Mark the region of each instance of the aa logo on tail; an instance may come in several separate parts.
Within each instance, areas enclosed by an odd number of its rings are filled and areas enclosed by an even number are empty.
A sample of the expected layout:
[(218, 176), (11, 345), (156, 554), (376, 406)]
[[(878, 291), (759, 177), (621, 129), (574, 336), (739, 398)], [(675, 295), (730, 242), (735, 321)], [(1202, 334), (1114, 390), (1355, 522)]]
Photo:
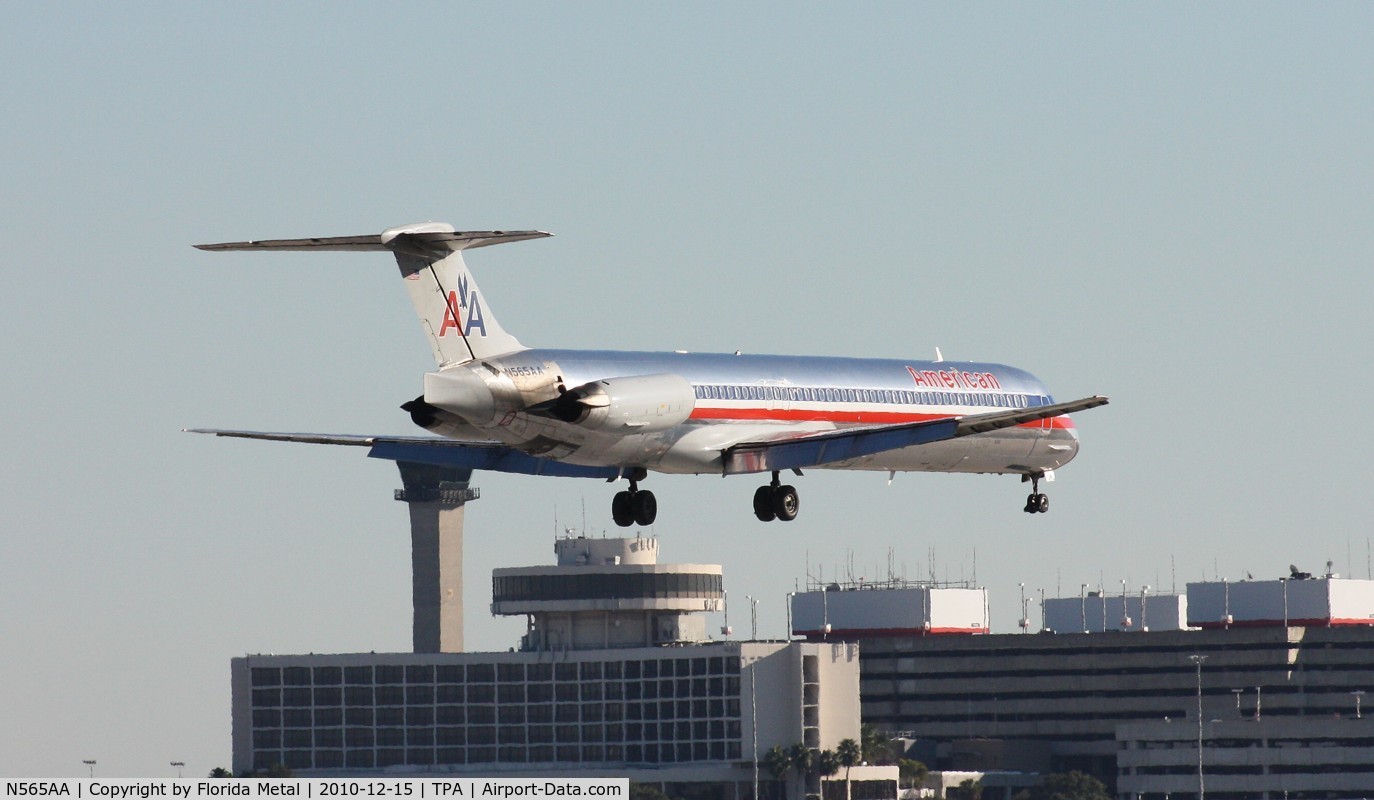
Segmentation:
[[(463, 275), (457, 289), (448, 291), (443, 320), (438, 336), (445, 337), (451, 328), (458, 331), (464, 336), (471, 336), (475, 330), (482, 337), (488, 336), (477, 292), (469, 290), (467, 277)], [(466, 309), (467, 323), (463, 324), (463, 314), (459, 309)]]

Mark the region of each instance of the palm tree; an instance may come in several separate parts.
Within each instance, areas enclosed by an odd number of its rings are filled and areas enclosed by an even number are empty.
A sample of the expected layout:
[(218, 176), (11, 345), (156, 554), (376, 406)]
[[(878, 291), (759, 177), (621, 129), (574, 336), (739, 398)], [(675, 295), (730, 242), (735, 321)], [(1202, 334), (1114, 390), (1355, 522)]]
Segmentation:
[(879, 732), (872, 724), (863, 724), (861, 728), (861, 750), (863, 760), (871, 764), (889, 764), (892, 756), (890, 739), (884, 734)]
[(792, 765), (788, 754), (780, 745), (776, 745), (767, 751), (762, 761), (763, 766), (773, 777), (775, 781), (783, 781), (786, 774)]
[(787, 755), (791, 765), (797, 774), (799, 781), (800, 795), (805, 796), (805, 783), (814, 762), (813, 751), (803, 743), (796, 743), (788, 749)]
[(903, 758), (898, 760), (899, 773), (902, 788), (913, 788), (922, 785), (925, 781), (929, 773), (929, 769), (924, 763), (917, 760)]
[[(841, 766), (840, 760), (838, 756), (834, 751), (828, 750), (824, 750), (819, 752), (815, 757), (816, 771), (821, 780), (818, 782), (820, 786), (824, 786), (824, 778), (832, 776), (838, 772)], [(846, 790), (848, 784), (846, 780)]]
[(858, 764), (862, 761), (862, 749), (859, 743), (850, 737), (839, 742), (836, 753), (840, 763), (846, 770), (846, 784), (849, 780), (849, 769)]

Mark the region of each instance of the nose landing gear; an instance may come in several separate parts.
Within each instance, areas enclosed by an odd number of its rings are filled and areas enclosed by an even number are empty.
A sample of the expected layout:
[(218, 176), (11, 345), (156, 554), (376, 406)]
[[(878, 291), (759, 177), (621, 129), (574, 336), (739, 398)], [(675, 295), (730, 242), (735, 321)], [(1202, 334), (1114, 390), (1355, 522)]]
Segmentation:
[(631, 488), (616, 493), (612, 502), (612, 516), (616, 526), (627, 527), (637, 524), (641, 526), (652, 525), (656, 519), (657, 509), (656, 498), (651, 491), (638, 489), (638, 481), (646, 477), (647, 472), (640, 468), (627, 472)]
[(756, 491), (753, 500), (754, 513), (757, 519), (765, 522), (775, 520), (790, 521), (796, 518), (799, 511), (799, 497), (795, 488), (789, 485), (780, 485), (779, 473), (774, 471), (769, 485), (759, 487)]

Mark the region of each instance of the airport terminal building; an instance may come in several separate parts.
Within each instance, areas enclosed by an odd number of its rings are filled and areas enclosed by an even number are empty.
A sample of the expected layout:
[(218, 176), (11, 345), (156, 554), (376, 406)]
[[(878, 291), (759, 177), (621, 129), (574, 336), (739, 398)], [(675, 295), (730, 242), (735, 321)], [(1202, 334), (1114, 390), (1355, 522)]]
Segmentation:
[[(700, 612), (718, 608), (723, 594), (719, 565), (658, 564), (656, 540), (565, 538), (556, 541), (557, 565), (496, 570), (493, 580), (493, 613), (526, 615), (528, 632), (510, 652), (299, 655), (252, 655), (232, 660), (233, 770), (240, 775), (283, 765), (297, 776), (475, 774), (486, 776), (577, 775), (620, 777), (659, 785), (710, 784), (709, 796), (726, 800), (770, 796), (783, 786), (758, 767), (763, 755), (774, 746), (833, 750), (842, 739), (860, 739), (859, 646), (851, 642), (709, 642)], [(869, 767), (852, 772), (867, 799), (896, 797), (896, 768)]]
[(234, 770), (240, 774), (281, 764), (304, 776), (390, 769), (427, 772), (479, 771), (485, 775), (569, 767), (620, 772), (704, 763), (749, 761), (775, 745), (832, 748), (843, 738), (858, 738), (858, 652), (854, 644), (725, 643), (680, 647), (591, 651), (448, 654), (362, 654), (243, 657), (232, 661)]

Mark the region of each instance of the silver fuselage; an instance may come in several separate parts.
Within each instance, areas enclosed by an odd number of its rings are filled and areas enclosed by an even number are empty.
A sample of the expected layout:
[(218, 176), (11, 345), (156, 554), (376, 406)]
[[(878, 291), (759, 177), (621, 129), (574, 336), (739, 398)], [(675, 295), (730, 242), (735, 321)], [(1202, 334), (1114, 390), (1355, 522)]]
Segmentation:
[[(507, 444), (528, 454), (578, 465), (631, 468), (681, 474), (722, 473), (722, 452), (738, 443), (785, 439), (799, 434), (936, 419), (1044, 405), (1054, 402), (1041, 382), (1027, 372), (1001, 364), (791, 356), (529, 349), (442, 369), (425, 377), (425, 401), (452, 416), (439, 433), (457, 439), (482, 439)], [(1078, 436), (1067, 415), (1005, 429), (890, 451), (826, 465), (828, 469), (1038, 474), (1064, 466), (1077, 455)], [(686, 408), (665, 406), (627, 411), (623, 424), (593, 429), (534, 411), (573, 388), (634, 376), (664, 376), (687, 388)], [(474, 375), (490, 393), (490, 404), (476, 412), (449, 387), (474, 383)]]

